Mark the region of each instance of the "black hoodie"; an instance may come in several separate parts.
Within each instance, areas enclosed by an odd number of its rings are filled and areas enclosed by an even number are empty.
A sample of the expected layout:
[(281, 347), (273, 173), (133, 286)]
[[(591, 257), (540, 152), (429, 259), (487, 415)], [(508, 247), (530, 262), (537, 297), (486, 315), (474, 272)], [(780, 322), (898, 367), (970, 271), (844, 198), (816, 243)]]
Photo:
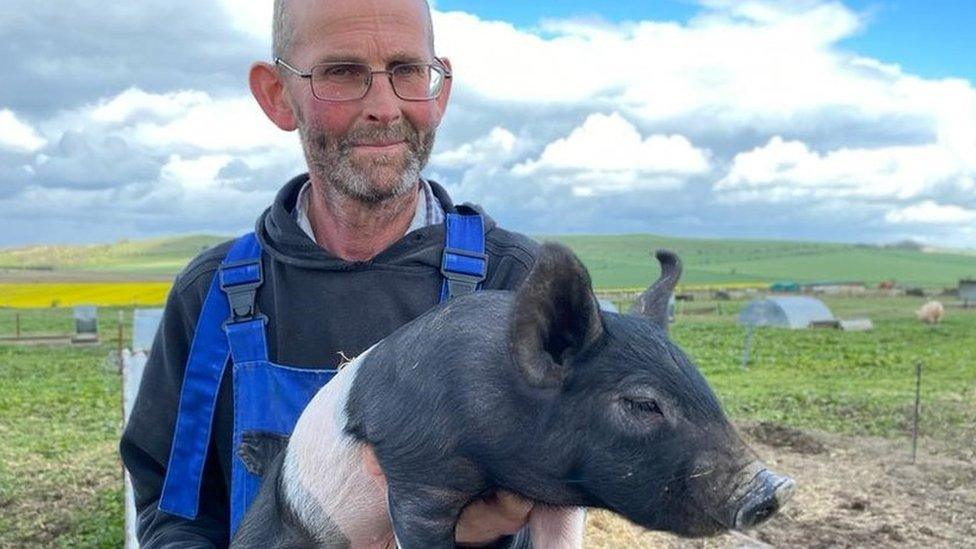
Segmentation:
[[(263, 284), (257, 295), (257, 309), (268, 317), (267, 336), (269, 360), (279, 364), (310, 368), (335, 368), (343, 356), (354, 357), (398, 328), (438, 303), (442, 279), (439, 271), (444, 241), (444, 223), (413, 230), (371, 260), (357, 263), (342, 260), (318, 246), (299, 227), (293, 214), (298, 193), (308, 176), (302, 175), (285, 184), (272, 205), (259, 218), (255, 228), (262, 247)], [(163, 318), (145, 369), (140, 390), (120, 444), (121, 457), (131, 476), (139, 518), (138, 531), (142, 547), (222, 547), (228, 544), (231, 439), (233, 426), (231, 375), (224, 375), (216, 407), (211, 444), (204, 473), (198, 519), (190, 521), (162, 512), (157, 508), (168, 461), (186, 362), (199, 313), (215, 272), (231, 245), (230, 241), (200, 253), (177, 277), (168, 297)], [(484, 289), (515, 289), (528, 273), (539, 245), (527, 237), (498, 228), (494, 221), (485, 215), (486, 249), (489, 259)], [(434, 193), (447, 213), (456, 211), (444, 189), (431, 182)]]

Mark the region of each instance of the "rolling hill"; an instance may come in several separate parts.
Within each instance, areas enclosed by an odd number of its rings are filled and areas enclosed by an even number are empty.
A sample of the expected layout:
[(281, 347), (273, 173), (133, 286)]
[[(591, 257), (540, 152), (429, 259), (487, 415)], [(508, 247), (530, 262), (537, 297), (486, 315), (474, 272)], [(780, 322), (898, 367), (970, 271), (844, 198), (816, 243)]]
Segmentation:
[[(187, 235), (131, 241), (126, 240), (110, 244), (84, 245), (47, 245), (0, 249), (0, 269), (36, 274), (50, 272), (68, 275), (88, 274), (94, 279), (99, 279), (100, 272), (113, 280), (119, 277), (110, 275), (127, 275), (133, 279), (162, 277), (171, 278), (193, 257), (204, 250), (229, 238), (210, 235)], [(7, 272), (8, 278), (14, 273)]]
[(862, 245), (761, 240), (690, 239), (649, 235), (629, 235), (595, 236), (588, 235), (541, 237), (562, 242), (574, 249), (590, 270), (595, 286), (603, 288), (641, 286), (657, 275), (656, 262), (650, 258), (651, 250), (667, 248), (679, 254), (685, 266), (682, 283), (693, 285), (719, 285), (749, 283), (767, 284), (777, 281), (813, 282), (824, 281), (861, 281), (873, 286), (883, 280), (892, 279), (903, 285), (932, 287), (955, 286), (960, 278), (976, 277), (976, 256), (966, 254)]
[[(585, 235), (539, 236), (538, 240), (555, 240), (565, 243), (576, 251), (590, 270), (595, 286), (602, 288), (631, 288), (644, 286), (658, 275), (656, 263), (650, 255), (652, 249), (670, 248), (682, 256), (685, 266), (683, 285), (763, 285), (776, 281), (862, 281), (872, 285), (882, 280), (893, 279), (903, 285), (933, 287), (955, 286), (960, 278), (976, 277), (976, 256), (970, 254), (860, 245), (760, 240), (690, 239), (641, 234), (603, 236)], [(74, 280), (149, 280), (172, 277), (198, 252), (227, 239), (210, 235), (183, 236), (82, 246), (35, 246), (0, 250), (0, 269), (5, 280), (68, 278)]]

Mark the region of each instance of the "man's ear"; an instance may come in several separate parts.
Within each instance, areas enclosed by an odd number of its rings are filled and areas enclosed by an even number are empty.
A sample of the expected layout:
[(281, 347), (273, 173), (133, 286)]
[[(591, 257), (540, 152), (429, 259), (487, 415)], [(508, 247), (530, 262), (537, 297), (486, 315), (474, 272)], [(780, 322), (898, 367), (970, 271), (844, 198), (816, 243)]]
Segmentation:
[(288, 100), (282, 76), (274, 65), (264, 62), (257, 62), (252, 65), (249, 74), (249, 83), (252, 94), (264, 112), (273, 123), (284, 131), (294, 131), (297, 127), (296, 118), (292, 106)]

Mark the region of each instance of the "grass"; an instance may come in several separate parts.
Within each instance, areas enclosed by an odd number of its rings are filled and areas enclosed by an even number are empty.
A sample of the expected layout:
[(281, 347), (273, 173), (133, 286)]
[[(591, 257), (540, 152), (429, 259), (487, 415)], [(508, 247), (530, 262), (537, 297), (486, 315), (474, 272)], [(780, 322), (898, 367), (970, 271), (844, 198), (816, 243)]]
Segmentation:
[(874, 285), (883, 280), (894, 279), (904, 285), (931, 287), (956, 286), (959, 279), (976, 275), (976, 257), (962, 254), (938, 253), (858, 245), (779, 241), (739, 240), (703, 240), (644, 235), (622, 235), (604, 236), (583, 235), (546, 237), (565, 243), (577, 253), (589, 269), (595, 288), (645, 286), (658, 275), (657, 263), (650, 256), (652, 249), (667, 248), (679, 253), (685, 267), (681, 285), (723, 285), (733, 283), (767, 284), (782, 280), (810, 282), (829, 280), (860, 281)]
[[(802, 427), (846, 433), (904, 437), (909, 430), (914, 396), (914, 362), (924, 363), (922, 433), (927, 437), (972, 450), (976, 437), (976, 310), (950, 309), (943, 324), (931, 328), (915, 321), (913, 311), (923, 300), (910, 298), (839, 298), (826, 301), (838, 317), (870, 316), (876, 325), (874, 332), (848, 333), (831, 330), (759, 330), (754, 337), (751, 366), (744, 372), (740, 365), (744, 332), (733, 321), (742, 302), (724, 302), (721, 315), (680, 316), (671, 333), (700, 366), (733, 419), (770, 420)], [(117, 451), (121, 412), (119, 376), (110, 357), (118, 324), (118, 309), (100, 309), (100, 328), (107, 342), (93, 347), (23, 347), (0, 344), (0, 454), (0, 547), (118, 547), (123, 535), (121, 474)], [(71, 312), (67, 308), (21, 311), (25, 333), (71, 331)], [(13, 311), (0, 309), (0, 335), (11, 335)], [(131, 314), (126, 310), (125, 324), (131, 323)]]
[(228, 239), (224, 237), (208, 235), (191, 235), (185, 236), (129, 241), (125, 240), (110, 244), (86, 245), (42, 245), (0, 250), (0, 268), (47, 270), (121, 272), (149, 275), (154, 274), (175, 274), (194, 256), (201, 251)]
[(923, 300), (862, 298), (825, 300), (838, 318), (869, 316), (877, 327), (871, 332), (843, 332), (836, 330), (804, 330), (760, 329), (754, 334), (749, 367), (743, 371), (741, 364), (745, 331), (732, 323), (714, 318), (676, 324), (672, 336), (693, 356), (733, 417), (776, 421), (792, 425), (855, 434), (902, 436), (910, 429), (914, 397), (916, 361), (923, 365), (923, 399), (922, 432), (943, 438), (976, 435), (976, 310), (951, 309), (942, 324), (934, 327), (920, 324), (911, 313)]
[[(650, 258), (650, 251), (666, 247), (679, 253), (686, 265), (682, 284), (686, 286), (740, 285), (765, 285), (778, 280), (809, 282), (828, 280), (861, 281), (873, 285), (882, 280), (892, 279), (909, 286), (940, 287), (955, 286), (960, 278), (976, 276), (976, 255), (970, 254), (857, 245), (783, 241), (719, 239), (710, 240), (677, 238), (643, 234), (602, 236), (591, 235), (539, 237), (564, 242), (576, 251), (590, 270), (595, 286), (603, 288), (629, 288), (645, 286), (657, 276), (657, 263)], [(7, 278), (21, 280), (41, 275), (81, 277), (95, 281), (109, 277), (138, 281), (173, 276), (200, 251), (223, 241), (225, 237), (195, 235), (83, 246), (37, 246), (0, 250), (0, 269)]]
[(62, 347), (21, 347), (0, 345), (0, 420), (0, 464), (0, 547), (36, 547), (117, 547), (122, 537), (123, 519), (121, 473), (116, 451), (121, 415), (119, 398), (120, 382), (114, 364), (105, 363), (110, 347), (105, 345), (84, 348)]

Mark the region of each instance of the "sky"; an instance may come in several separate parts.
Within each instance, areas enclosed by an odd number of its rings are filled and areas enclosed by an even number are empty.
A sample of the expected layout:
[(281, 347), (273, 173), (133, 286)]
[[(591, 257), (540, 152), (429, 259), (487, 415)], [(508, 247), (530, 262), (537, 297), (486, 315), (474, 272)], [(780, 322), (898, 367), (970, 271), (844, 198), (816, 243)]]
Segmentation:
[[(764, 238), (873, 243), (913, 239), (934, 245), (976, 248), (976, 53), (976, 1), (823, 0), (565, 0), (511, 1), (437, 0), (433, 3), (437, 53), (451, 59), (455, 72), (453, 94), (425, 175), (443, 184), (456, 200), (479, 203), (506, 228), (533, 234), (580, 233), (650, 233), (703, 238)], [(296, 135), (279, 131), (263, 115), (247, 90), (246, 75), (251, 62), (270, 57), (270, 0), (146, 0), (127, 2), (6, 0), (0, 14), (0, 226), (0, 246), (98, 242), (187, 233), (235, 234), (249, 230), (283, 183), (306, 169)]]

